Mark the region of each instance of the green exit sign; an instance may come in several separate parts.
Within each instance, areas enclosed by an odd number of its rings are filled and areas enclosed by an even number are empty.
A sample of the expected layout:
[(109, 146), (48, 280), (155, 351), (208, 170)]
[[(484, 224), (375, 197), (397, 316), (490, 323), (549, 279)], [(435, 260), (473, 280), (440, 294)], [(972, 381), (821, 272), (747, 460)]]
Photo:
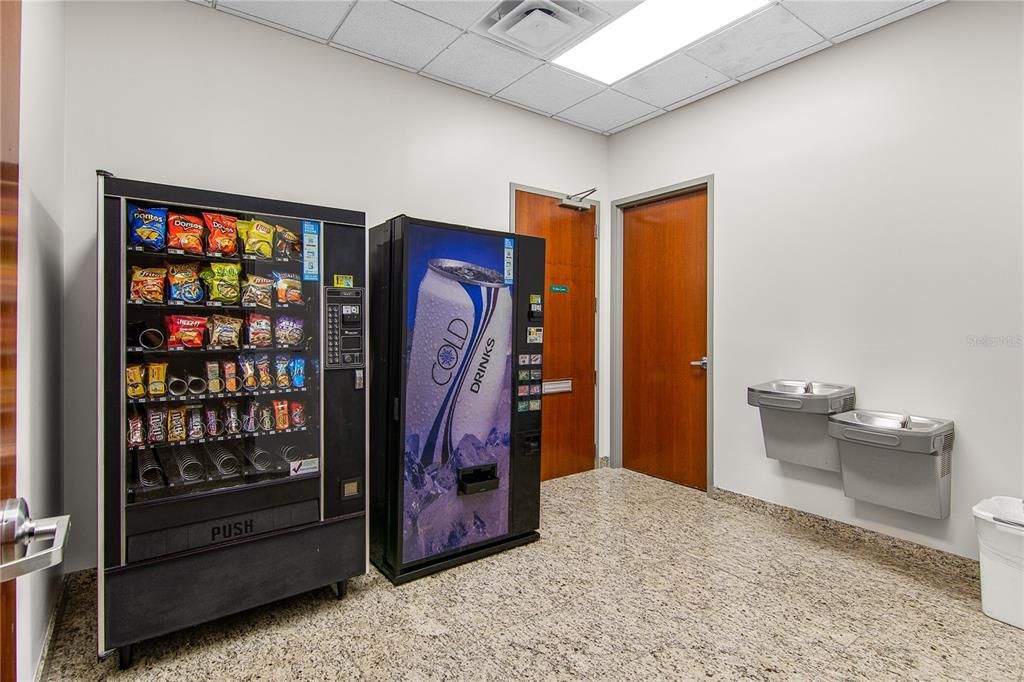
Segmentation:
[(549, 290), (553, 293), (568, 293), (569, 289), (568, 285), (551, 285)]

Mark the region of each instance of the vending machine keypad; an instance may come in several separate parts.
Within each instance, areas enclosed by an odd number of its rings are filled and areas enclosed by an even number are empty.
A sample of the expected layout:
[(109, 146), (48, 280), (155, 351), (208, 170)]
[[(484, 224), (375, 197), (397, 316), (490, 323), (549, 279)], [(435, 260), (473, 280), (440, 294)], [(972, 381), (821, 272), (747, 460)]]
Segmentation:
[(364, 293), (362, 288), (349, 288), (327, 287), (325, 291), (325, 369), (361, 368), (365, 366), (365, 349), (363, 323)]

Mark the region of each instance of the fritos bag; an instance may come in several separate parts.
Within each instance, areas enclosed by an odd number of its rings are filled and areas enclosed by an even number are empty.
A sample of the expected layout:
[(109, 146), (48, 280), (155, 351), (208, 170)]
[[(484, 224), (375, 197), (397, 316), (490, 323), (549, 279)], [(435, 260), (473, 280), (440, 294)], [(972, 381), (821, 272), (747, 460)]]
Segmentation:
[(164, 303), (164, 285), (167, 272), (165, 268), (143, 268), (136, 266), (132, 268), (132, 274), (129, 299), (136, 302), (159, 303)]

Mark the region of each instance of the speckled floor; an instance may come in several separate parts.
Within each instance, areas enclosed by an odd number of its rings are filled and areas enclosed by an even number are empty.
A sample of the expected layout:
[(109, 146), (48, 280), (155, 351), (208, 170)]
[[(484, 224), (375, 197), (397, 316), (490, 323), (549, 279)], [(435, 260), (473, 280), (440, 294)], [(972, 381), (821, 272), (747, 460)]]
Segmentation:
[(340, 602), (322, 590), (139, 645), (136, 664), (127, 672), (118, 672), (115, 659), (95, 660), (95, 583), (91, 573), (78, 574), (69, 582), (43, 679), (208, 680), (647, 679), (890, 679), (1020, 680), (1024, 674), (1024, 632), (985, 618), (980, 609), (976, 564), (730, 494), (715, 497), (627, 471), (604, 469), (543, 484), (542, 541), (396, 588), (376, 573), (351, 581), (348, 598)]

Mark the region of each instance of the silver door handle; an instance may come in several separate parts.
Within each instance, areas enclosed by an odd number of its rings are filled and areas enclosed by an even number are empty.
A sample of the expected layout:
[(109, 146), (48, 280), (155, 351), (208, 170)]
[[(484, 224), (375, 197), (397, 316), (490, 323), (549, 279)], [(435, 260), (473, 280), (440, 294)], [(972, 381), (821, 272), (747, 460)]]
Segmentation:
[[(22, 498), (12, 498), (4, 501), (0, 521), (0, 582), (5, 582), (27, 574), (55, 566), (62, 562), (64, 548), (70, 524), (70, 516), (66, 515), (36, 520), (32, 520), (29, 514), (27, 505)], [(27, 556), (27, 548), (31, 543), (43, 540), (52, 540), (50, 547)]]
[(708, 367), (708, 359), (706, 355), (699, 360), (691, 361), (688, 363), (692, 366), (700, 367), (706, 371)]

